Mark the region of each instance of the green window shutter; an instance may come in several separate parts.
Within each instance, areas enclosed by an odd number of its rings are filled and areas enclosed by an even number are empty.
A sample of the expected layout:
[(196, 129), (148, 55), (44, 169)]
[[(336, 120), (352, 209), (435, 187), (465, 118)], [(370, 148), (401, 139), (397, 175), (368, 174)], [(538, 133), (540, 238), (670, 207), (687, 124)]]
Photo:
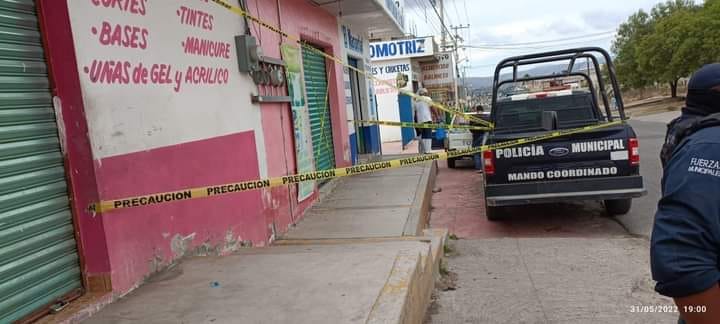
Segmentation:
[(303, 48), (303, 64), (304, 76), (306, 88), (313, 147), (316, 170), (318, 171), (327, 170), (335, 168), (335, 162), (333, 138), (328, 91), (328, 82), (325, 57), (313, 51)]
[(65, 173), (43, 51), (34, 2), (30, 0), (0, 0), (0, 323), (8, 323), (22, 318), (56, 301), (64, 296), (82, 289), (80, 268), (69, 203)]

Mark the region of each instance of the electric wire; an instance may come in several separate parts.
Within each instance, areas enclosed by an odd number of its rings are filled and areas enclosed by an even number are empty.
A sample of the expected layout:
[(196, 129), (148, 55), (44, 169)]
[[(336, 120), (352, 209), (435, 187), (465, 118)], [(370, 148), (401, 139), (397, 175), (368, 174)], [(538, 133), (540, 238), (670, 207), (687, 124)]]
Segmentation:
[(466, 48), (485, 50), (506, 50), (510, 51), (517, 50), (534, 50), (552, 48), (566, 46), (570, 46), (580, 44), (584, 44), (612, 39), (615, 35), (607, 35), (609, 36), (594, 37), (581, 40), (569, 41), (561, 43), (549, 43), (545, 45), (531, 46), (525, 46), (505, 47), (497, 46), (469, 45), (464, 45), (465, 49)]
[(442, 15), (441, 15), (436, 6), (431, 3), (431, 6), (439, 19), (443, 29), (444, 29), (447, 34), (452, 35), (452, 33), (449, 29), (445, 23), (442, 18), (444, 16)]
[(415, 3), (419, 5), (419, 6), (414, 8), (417, 10), (417, 8), (422, 7), (425, 12), (421, 15), (419, 16), (424, 17), (425, 17), (425, 22), (429, 24), (432, 28), (433, 35), (434, 34), (440, 34), (442, 28), (438, 28), (433, 19), (432, 18), (428, 19), (427, 12), (427, 7), (424, 2), (424, 0), (414, 0)]
[(531, 42), (513, 43), (484, 43), (476, 45), (477, 46), (500, 47), (509, 47), (520, 46), (535, 45), (539, 45), (547, 43), (551, 43), (567, 41), (600, 36), (607, 35), (615, 34), (616, 33), (615, 29), (610, 31), (607, 31), (589, 34), (570, 37), (549, 40), (535, 41)]

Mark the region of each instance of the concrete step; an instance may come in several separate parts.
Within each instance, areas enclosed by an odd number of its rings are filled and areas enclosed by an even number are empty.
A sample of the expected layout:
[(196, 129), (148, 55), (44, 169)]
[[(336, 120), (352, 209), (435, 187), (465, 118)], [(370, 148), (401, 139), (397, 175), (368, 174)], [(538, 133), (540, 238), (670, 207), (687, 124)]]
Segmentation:
[(344, 239), (393, 237), (422, 235), (422, 231), (428, 223), (431, 197), (437, 171), (437, 162), (431, 162), (425, 164), (338, 179), (332, 183), (335, 188), (322, 195), (320, 201), (307, 211), (298, 224), (280, 237), (281, 240)]
[(111, 304), (90, 319), (85, 323), (135, 323), (139, 322), (166, 323), (192, 322), (241, 323), (421, 323), (430, 299), (443, 250), (442, 245), (448, 232), (426, 231), (427, 236), (378, 239), (347, 240), (311, 240), (279, 241), (278, 245), (268, 248), (248, 249), (227, 257), (196, 257), (183, 262), (169, 272), (150, 280), (132, 293)]
[(380, 291), (376, 300), (367, 318), (366, 323), (421, 323), (425, 315), (435, 283), (440, 277), (440, 268), (444, 254), (444, 249), (448, 236), (448, 231), (444, 229), (425, 229), (422, 236), (416, 236), (357, 239), (291, 240), (281, 240), (276, 242), (276, 246), (297, 246), (342, 245), (377, 244), (395, 242), (419, 242), (424, 244), (407, 246), (399, 250), (396, 256), (386, 282)]
[(401, 323), (405, 324), (422, 323), (429, 305), (436, 280), (440, 278), (440, 268), (444, 254), (444, 247), (448, 234), (447, 230), (436, 230), (424, 230), (425, 238), (430, 238), (430, 245), (428, 250), (420, 252), (419, 258), (411, 251), (400, 251), (387, 283), (381, 292), (375, 305), (368, 318), (367, 323)]

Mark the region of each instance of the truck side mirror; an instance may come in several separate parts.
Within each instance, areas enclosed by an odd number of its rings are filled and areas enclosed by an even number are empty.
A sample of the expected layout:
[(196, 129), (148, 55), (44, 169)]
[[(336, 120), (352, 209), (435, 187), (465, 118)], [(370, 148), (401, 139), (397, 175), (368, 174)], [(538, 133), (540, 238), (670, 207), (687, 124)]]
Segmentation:
[(543, 111), (542, 114), (542, 128), (547, 131), (551, 131), (559, 129), (557, 111)]

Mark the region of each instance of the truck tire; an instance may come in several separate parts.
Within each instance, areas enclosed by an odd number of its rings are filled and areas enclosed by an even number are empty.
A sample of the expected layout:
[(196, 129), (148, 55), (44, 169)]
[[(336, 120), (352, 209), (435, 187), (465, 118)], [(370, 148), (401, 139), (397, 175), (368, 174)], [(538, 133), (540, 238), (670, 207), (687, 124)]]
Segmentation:
[(493, 222), (502, 220), (504, 217), (506, 213), (504, 208), (495, 206), (486, 206), (485, 210), (486, 212), (486, 217), (489, 221)]
[(613, 216), (625, 215), (629, 212), (632, 206), (632, 199), (619, 199), (617, 200), (605, 200), (604, 203), (608, 215)]
[(455, 167), (456, 169), (456, 159), (454, 158), (448, 158), (447, 162), (448, 168), (454, 169)]

